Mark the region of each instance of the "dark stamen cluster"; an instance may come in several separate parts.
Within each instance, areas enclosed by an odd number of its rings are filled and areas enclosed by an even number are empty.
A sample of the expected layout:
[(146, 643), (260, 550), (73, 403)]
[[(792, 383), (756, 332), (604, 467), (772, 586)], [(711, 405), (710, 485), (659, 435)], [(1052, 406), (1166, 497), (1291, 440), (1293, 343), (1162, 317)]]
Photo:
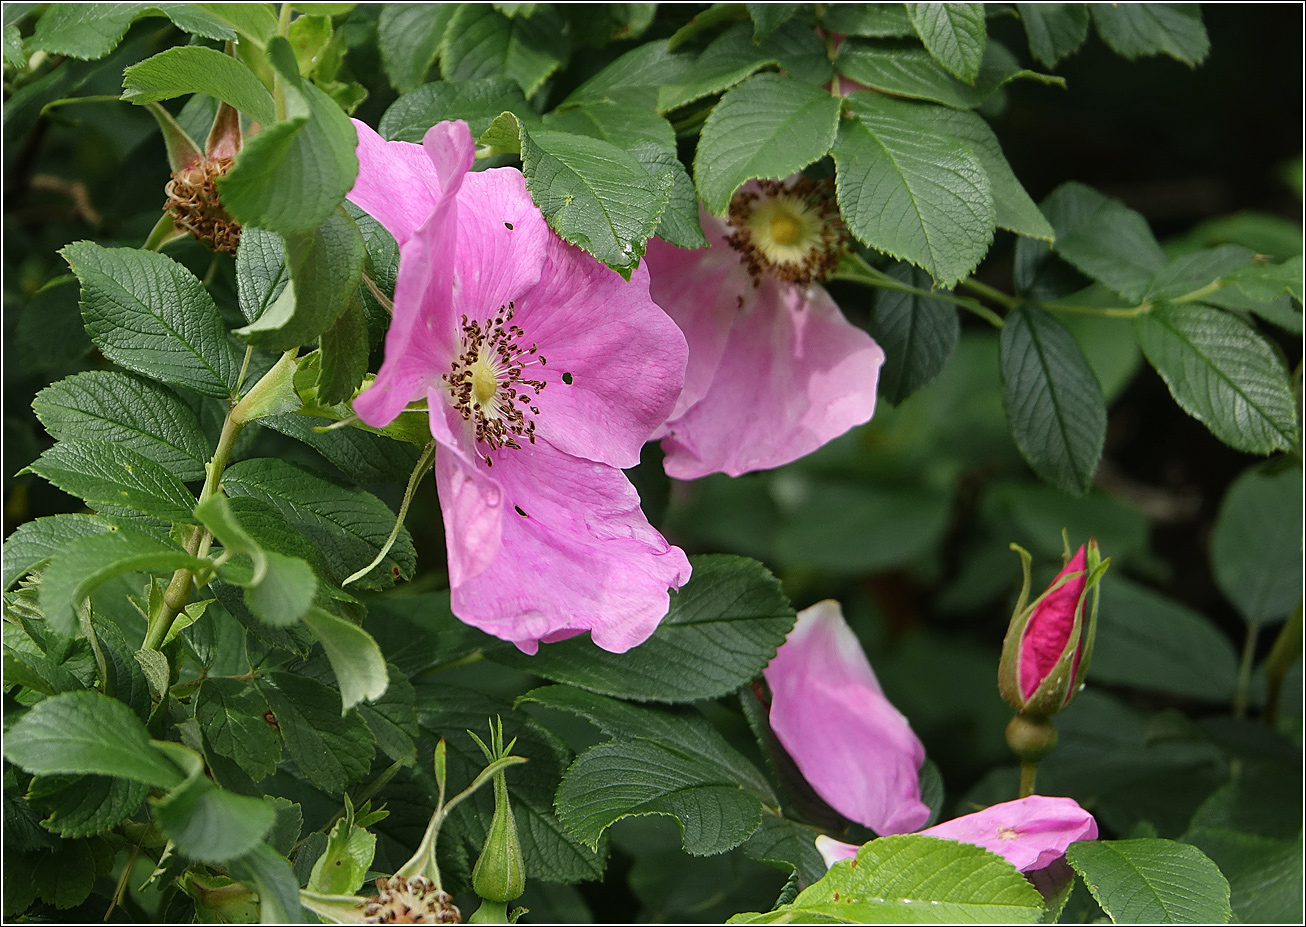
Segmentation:
[[(473, 421), (477, 443), (484, 443), (491, 451), (505, 448), (520, 449), (519, 438), (535, 444), (535, 422), (525, 417), (525, 410), (537, 416), (541, 410), (531, 402), (547, 386), (544, 380), (523, 378), (523, 369), (537, 361), (543, 367), (548, 362), (533, 343), (524, 351), (518, 343), (524, 343), (524, 331), (512, 322), (515, 308), (512, 302), (502, 307), (494, 318), (484, 323), (461, 316), (463, 350), (443, 379), (451, 389), (455, 407), (466, 421)], [(478, 362), (490, 364), (497, 374), (496, 394), (483, 405), (475, 394), (474, 369)], [(493, 466), (493, 459), (485, 454), (486, 465)]]
[(169, 200), (164, 208), (171, 214), (175, 225), (216, 250), (235, 254), (239, 242), (241, 227), (226, 211), (221, 204), (216, 187), (216, 180), (225, 174), (233, 162), (232, 158), (202, 159), (175, 172), (164, 188)]
[[(801, 176), (790, 185), (778, 180), (762, 180), (757, 182), (757, 190), (740, 191), (731, 201), (727, 218), (734, 231), (725, 240), (741, 253), (741, 261), (747, 265), (755, 286), (760, 285), (762, 273), (803, 286), (828, 279), (836, 270), (840, 260), (849, 251), (851, 239), (838, 211), (833, 178), (817, 180)], [(785, 195), (800, 200), (820, 217), (821, 225), (820, 239), (800, 262), (775, 262), (761, 251), (753, 240), (753, 230), (747, 224), (758, 201)]]
[(430, 880), (422, 876), (409, 878), (377, 878), (376, 883), (378, 894), (369, 899), (363, 911), (365, 923), (390, 924), (456, 924), (461, 923), (461, 912), (451, 901), (450, 896), (442, 890), (438, 890)]

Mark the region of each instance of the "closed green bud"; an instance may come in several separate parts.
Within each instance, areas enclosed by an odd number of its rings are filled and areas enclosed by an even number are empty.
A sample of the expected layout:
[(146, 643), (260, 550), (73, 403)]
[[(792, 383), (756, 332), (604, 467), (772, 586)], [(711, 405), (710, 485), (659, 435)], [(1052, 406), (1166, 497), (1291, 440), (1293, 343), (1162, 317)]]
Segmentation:
[(475, 865), (472, 876), (473, 888), (480, 897), (489, 901), (505, 903), (520, 897), (525, 889), (526, 875), (523, 854), (516, 824), (511, 808), (504, 773), (499, 773), (494, 779), (495, 799), (495, 810), (483, 850)]

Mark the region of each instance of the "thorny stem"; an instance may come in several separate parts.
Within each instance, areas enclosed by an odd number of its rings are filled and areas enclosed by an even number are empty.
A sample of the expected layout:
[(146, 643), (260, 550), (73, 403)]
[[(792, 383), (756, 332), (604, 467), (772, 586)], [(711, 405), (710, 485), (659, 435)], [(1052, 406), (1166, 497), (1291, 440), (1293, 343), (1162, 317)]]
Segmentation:
[(1256, 642), (1259, 630), (1259, 624), (1249, 623), (1247, 629), (1237, 677), (1237, 683), (1232, 705), (1232, 712), (1235, 718), (1241, 719), (1245, 716), (1248, 705), (1248, 693)]

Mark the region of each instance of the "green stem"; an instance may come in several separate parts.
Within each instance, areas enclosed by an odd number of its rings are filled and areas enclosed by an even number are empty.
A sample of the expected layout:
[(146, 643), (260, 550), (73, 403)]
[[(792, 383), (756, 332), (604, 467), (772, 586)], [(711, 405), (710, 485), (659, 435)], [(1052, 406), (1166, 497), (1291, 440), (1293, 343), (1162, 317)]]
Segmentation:
[(418, 485), (430, 465), (435, 453), (436, 442), (432, 441), (424, 450), (411, 474), (394, 527), (388, 538), (372, 561), (343, 580), (342, 587), (351, 583), (365, 576), (385, 558), (395, 542), (402, 528), (410, 505)]
[(1153, 307), (1151, 303), (1144, 303), (1138, 306), (1130, 308), (1116, 307), (1096, 307), (1061, 304), (1053, 302), (1044, 302), (1039, 305), (1046, 310), (1066, 314), (1086, 315), (1113, 318), (1133, 318), (1151, 311)]
[(1015, 309), (1020, 303), (1019, 299), (970, 277), (961, 280), (960, 284), (1008, 309)]
[(1256, 642), (1259, 631), (1259, 625), (1254, 623), (1248, 623), (1238, 672), (1236, 690), (1233, 698), (1232, 709), (1234, 717), (1240, 719), (1245, 716), (1248, 705), (1248, 692), (1251, 676)]
[[(277, 122), (284, 121), (287, 117), (285, 82), (279, 71), (273, 66), (273, 93), (275, 118)], [(294, 4), (287, 2), (281, 4), (278, 25), (278, 35), (283, 38), (287, 38)]]
[(932, 292), (901, 282), (868, 264), (858, 256), (846, 259), (832, 278), (905, 293), (950, 303), (973, 313), (998, 328), (1004, 327), (1004, 321), (997, 313), (972, 298), (959, 296), (947, 291)]
[(1274, 724), (1277, 716), (1282, 687), (1287, 670), (1301, 657), (1303, 642), (1303, 607), (1300, 601), (1292, 616), (1285, 624), (1277, 637), (1265, 662), (1268, 687), (1267, 698), (1264, 718), (1267, 724)]
[(1039, 761), (1021, 760), (1020, 782), (1018, 798), (1024, 798), (1034, 794), (1035, 786), (1035, 782)]

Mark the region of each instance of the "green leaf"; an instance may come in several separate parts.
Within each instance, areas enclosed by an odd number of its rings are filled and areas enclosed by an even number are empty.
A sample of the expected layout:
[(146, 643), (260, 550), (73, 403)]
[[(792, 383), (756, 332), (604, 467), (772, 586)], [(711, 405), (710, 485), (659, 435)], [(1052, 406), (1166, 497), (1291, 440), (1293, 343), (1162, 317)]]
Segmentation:
[(208, 566), (210, 561), (194, 558), (180, 548), (141, 531), (123, 526), (107, 532), (72, 540), (57, 553), (43, 575), (40, 591), (42, 610), (53, 628), (61, 634), (72, 635), (77, 623), (76, 608), (96, 587), (118, 575), (138, 571), (166, 573), (181, 569), (199, 570)]
[(342, 714), (361, 702), (380, 699), (385, 693), (388, 682), (386, 663), (375, 640), (363, 629), (320, 608), (313, 607), (304, 616), (304, 621), (322, 644), (338, 681), (342, 704)]
[(671, 595), (669, 612), (653, 635), (643, 644), (623, 654), (608, 653), (582, 637), (546, 645), (533, 657), (505, 647), (488, 653), (496, 661), (557, 681), (617, 697), (673, 702), (690, 701), (723, 696), (755, 677), (768, 663), (792, 626), (794, 613), (774, 577), (760, 564), (740, 557), (713, 555), (692, 558), (693, 575), (689, 583)]
[(649, 42), (623, 54), (573, 91), (563, 102), (563, 106), (602, 102), (618, 102), (647, 109), (656, 108), (659, 90), (663, 85), (675, 83), (687, 75), (694, 64), (694, 56), (670, 52), (665, 42)]
[(560, 43), (560, 25), (554, 13), (541, 10), (537, 16), (508, 18), (489, 5), (466, 4), (459, 7), (449, 22), (440, 54), (441, 75), (446, 80), (457, 81), (500, 76), (509, 78), (516, 82), (528, 98), (533, 96), (543, 83), (561, 64), (566, 54), (565, 43)]
[(1011, 864), (995, 854), (971, 844), (920, 835), (900, 835), (880, 838), (862, 846), (854, 860), (838, 860), (821, 880), (801, 892), (793, 902), (767, 913), (735, 915), (728, 923), (840, 922), (844, 923), (1037, 923), (1045, 910), (1040, 894)]
[(263, 47), (277, 32), (277, 18), (268, 4), (262, 3), (221, 3), (196, 3), (190, 4), (230, 26), (243, 36), (253, 40), (259, 47)]
[(985, 50), (986, 28), (984, 5), (980, 3), (907, 3), (906, 7), (914, 28), (928, 51), (950, 74), (967, 83), (973, 83), (977, 78)]
[(372, 738), (367, 726), (357, 712), (342, 716), (339, 693), (318, 681), (290, 673), (273, 672), (260, 684), (281, 730), (286, 749), (304, 774), (316, 787), (330, 793), (340, 793), (351, 783), (366, 775), (375, 751)]
[(922, 129), (881, 108), (874, 94), (859, 92), (845, 98), (855, 118), (843, 120), (833, 152), (837, 170), (838, 200), (845, 221), (852, 233), (867, 245), (926, 269), (941, 286), (951, 286), (975, 268), (992, 241), (996, 215), (990, 185), (979, 159), (959, 141)]
[(916, 35), (916, 30), (907, 12), (905, 4), (875, 3), (839, 3), (827, 6), (822, 23), (824, 28), (848, 36), (879, 38), (902, 38)]
[(1226, 636), (1208, 618), (1166, 597), (1122, 577), (1110, 574), (1102, 583), (1098, 625), (1089, 673), (1090, 681), (1178, 695), (1223, 704), (1233, 696), (1237, 673), (1237, 657)]
[[(533, 122), (536, 118), (517, 83), (505, 77), (488, 77), (470, 80), (437, 82), (423, 85), (403, 94), (386, 111), (379, 122), (378, 133), (387, 139), (420, 143), (428, 129), (442, 120), (466, 120), (474, 138), (479, 138), (501, 112), (512, 112), (522, 121)], [(405, 4), (404, 9), (419, 9)]]
[(1293, 840), (1277, 840), (1249, 835), (1222, 828), (1189, 831), (1183, 842), (1194, 844), (1214, 862), (1229, 882), (1231, 908), (1236, 921), (1242, 923), (1295, 923), (1302, 920), (1303, 868), (1302, 838), (1300, 834)]
[(213, 49), (200, 46), (179, 46), (171, 48), (126, 69), (123, 75), (123, 100), (139, 104), (161, 101), (192, 93), (204, 93), (227, 103), (263, 126), (270, 126), (276, 120), (272, 95), (249, 67), (237, 59)]
[(4, 740), (5, 758), (30, 772), (43, 775), (72, 774), (93, 774), (118, 777), (168, 789), (180, 784), (184, 778), (174, 763), (154, 746), (144, 725), (125, 704), (95, 692), (64, 693), (45, 699), (28, 710), (6, 733)]
[(1081, 877), (1103, 910), (1117, 923), (1227, 923), (1231, 917), (1228, 883), (1215, 864), (1195, 847), (1156, 838), (1114, 841), (1081, 841), (1070, 845), (1066, 859)]
[(839, 120), (839, 100), (825, 91), (786, 76), (768, 73), (754, 76), (725, 95), (711, 113), (703, 127), (695, 159), (695, 183), (707, 209), (718, 215), (724, 215), (735, 192), (747, 181), (756, 178), (785, 178), (824, 156), (834, 142)]
[(667, 73), (657, 91), (656, 108), (659, 113), (665, 113), (729, 89), (763, 68), (770, 66), (781, 68), (791, 77), (804, 83), (818, 86), (830, 80), (832, 70), (824, 45), (809, 26), (791, 20), (781, 26), (765, 40), (755, 43), (751, 23), (739, 23), (723, 33), (700, 54), (694, 64), (679, 81)]
[(1034, 79), (1043, 83), (1065, 86), (1062, 79), (1023, 69), (1011, 52), (995, 40), (987, 41), (979, 73), (973, 84), (964, 83), (954, 78), (923, 48), (903, 47), (899, 42), (880, 42), (853, 38), (840, 47), (835, 63), (838, 73), (877, 91), (905, 98), (928, 100), (959, 109), (973, 109), (981, 105), (1003, 85), (1018, 78)]
[(303, 919), (299, 898), (298, 884), (289, 862), (267, 843), (261, 843), (251, 851), (227, 863), (227, 867), (233, 876), (257, 892), (260, 905), (260, 918), (263, 923), (300, 923)]
[(754, 26), (753, 38), (757, 42), (764, 41), (782, 25), (796, 15), (803, 9), (804, 5), (799, 3), (751, 3), (746, 5)]
[(392, 664), (387, 664), (388, 683), (383, 695), (369, 702), (361, 703), (358, 707), (359, 712), (367, 724), (381, 750), (393, 760), (399, 761), (415, 759), (417, 724), (415, 706), (415, 691), (407, 676)]
[(141, 378), (111, 371), (87, 371), (65, 379), (43, 389), (33, 400), (33, 409), (49, 433), (57, 440), (88, 440), (113, 443), (136, 451), (166, 468), (181, 481), (202, 479), (210, 450), (196, 414), (176, 394)]
[(1298, 440), (1296, 406), (1282, 357), (1250, 326), (1226, 312), (1196, 304), (1163, 304), (1136, 319), (1135, 327), (1144, 353), (1166, 383), (1179, 406), (1207, 426), (1216, 437), (1232, 447), (1249, 453), (1266, 454), (1294, 447)]
[[(1154, 278), (1142, 297), (1147, 301), (1152, 302), (1183, 297), (1200, 290), (1213, 289), (1213, 285), (1229, 274), (1252, 263), (1255, 256), (1249, 249), (1234, 245), (1228, 245), (1217, 248), (1202, 250), (1175, 258)], [(1273, 292), (1270, 298), (1277, 296), (1279, 292)]]
[(6, 591), (21, 577), (46, 563), (70, 542), (77, 539), (115, 530), (110, 523), (96, 516), (79, 514), (64, 514), (44, 517), (24, 523), (5, 539), (3, 547), (3, 587)]
[(1089, 277), (1101, 282), (1130, 300), (1140, 300), (1155, 276), (1169, 263), (1144, 218), (1118, 201), (1082, 184), (1071, 182), (1060, 186), (1041, 203), (1042, 210), (1055, 229), (1054, 252)]
[[(113, 621), (92, 614), (92, 627), (105, 661), (102, 692), (127, 705), (143, 720), (148, 721), (154, 707), (154, 699), (150, 685), (135, 655), (137, 649), (134, 644), (129, 645), (122, 630)], [(166, 679), (162, 689), (167, 688)]]
[(247, 853), (260, 843), (273, 824), (276, 816), (274, 809), (261, 798), (235, 794), (219, 787), (207, 776), (201, 758), (186, 746), (165, 742), (171, 755), (191, 766), (188, 778), (153, 805), (154, 817), (177, 849), (187, 857), (204, 862), (224, 862)]
[(42, 900), (61, 909), (76, 907), (86, 900), (94, 884), (96, 875), (93, 855), (86, 840), (64, 842), (52, 853), (41, 858), (32, 874), (33, 887)]
[(38, 776), (33, 778), (27, 793), (28, 800), (43, 818), (43, 826), (66, 839), (95, 835), (113, 827), (136, 811), (145, 800), (149, 792), (149, 786), (139, 782), (106, 776), (90, 775), (86, 776)]
[(196, 501), (180, 480), (169, 469), (129, 447), (104, 441), (86, 440), (82, 441), (60, 441), (30, 465), (30, 469), (58, 487), (95, 505), (110, 505), (126, 507), (164, 520), (191, 523), (195, 521), (191, 511)]
[(1048, 313), (1028, 302), (1008, 315), (1001, 336), (1001, 369), (1005, 388), (1004, 403), (1014, 441), (1029, 464), (1042, 479), (1068, 492), (1083, 494), (1090, 488), (1105, 443), (1107, 412), (1101, 389), (1077, 342), (1064, 325)]
[(1055, 67), (1059, 60), (1077, 50), (1087, 38), (1090, 14), (1087, 3), (1022, 3), (1016, 5), (1028, 40), (1031, 53), (1046, 68)]
[(390, 3), (383, 6), (377, 24), (377, 39), (384, 67), (392, 85), (401, 93), (408, 93), (424, 83), (427, 74), (437, 57), (449, 22), (457, 8), (454, 4), (447, 3), (434, 6), (422, 4)]
[(362, 306), (356, 295), (348, 300), (347, 307), (321, 335), (321, 360), (318, 384), (318, 400), (324, 403), (333, 404), (348, 401), (363, 381), (368, 369), (368, 321)]
[(762, 862), (795, 871), (803, 882), (810, 884), (816, 882), (825, 875), (827, 868), (814, 843), (816, 832), (812, 827), (787, 819), (764, 813), (759, 829), (740, 847), (745, 855)]
[(75, 242), (61, 251), (81, 283), (81, 307), (88, 334), (106, 357), (138, 373), (209, 396), (226, 399), (234, 391), (240, 367), (216, 306), (200, 282), (185, 268), (161, 254), (132, 249), (106, 249), (90, 242)]
[(605, 829), (624, 817), (651, 814), (667, 815), (676, 819), (685, 851), (695, 856), (717, 855), (739, 845), (758, 829), (762, 809), (757, 799), (698, 762), (649, 741), (614, 741), (593, 747), (576, 760), (568, 770), (557, 793), (556, 808), (568, 831), (588, 847), (595, 848)]
[(1300, 254), (1279, 264), (1264, 263), (1260, 260), (1250, 266), (1228, 273), (1227, 282), (1235, 286), (1250, 298), (1262, 302), (1270, 302), (1285, 293), (1291, 294), (1299, 302), (1303, 302), (1303, 259)]
[(633, 156), (608, 142), (569, 133), (533, 130), (522, 136), (522, 158), (528, 192), (555, 231), (567, 241), (580, 247), (628, 278), (642, 255), (647, 240), (655, 231), (668, 202), (673, 180), (672, 171), (652, 178)]
[(376, 844), (376, 835), (355, 824), (352, 805), (346, 805), (346, 816), (338, 821), (329, 834), (326, 848), (314, 864), (307, 887), (308, 891), (339, 895), (355, 894), (363, 884), (367, 872), (372, 863)]
[(346, 114), (323, 91), (300, 77), (290, 46), (279, 37), (269, 42), (269, 56), (283, 79), (288, 119), (264, 126), (260, 132), (246, 140), (233, 168), (217, 183), (224, 207), (243, 225), (265, 228), (285, 236), (311, 232), (330, 218), (354, 184), (358, 173), (357, 135)]
[(350, 478), (361, 484), (385, 483), (408, 478), (422, 453), (416, 446), (355, 428), (344, 428), (323, 432), (314, 431), (315, 426), (330, 424), (329, 420), (293, 413), (261, 418), (260, 424), (296, 439), (313, 448)]
[(235, 33), (220, 19), (192, 4), (166, 3), (96, 3), (58, 4), (50, 7), (38, 22), (34, 33), (28, 41), (29, 50), (42, 50), (50, 53), (87, 60), (100, 58), (110, 53), (121, 41), (129, 25), (140, 16), (166, 15), (180, 29), (205, 38), (223, 40), (236, 38)]
[(257, 783), (275, 772), (282, 753), (276, 730), (266, 721), (265, 714), (269, 709), (267, 702), (257, 688), (232, 679), (212, 678), (204, 681), (195, 697), (194, 714), (207, 743), (214, 751), (232, 759)]
[[(322, 224), (311, 231), (288, 236), (285, 241), (289, 281), (275, 297), (264, 303), (265, 311), (236, 333), (255, 346), (274, 351), (285, 351), (309, 342), (328, 330), (349, 304), (352, 294), (359, 284), (366, 252), (362, 234), (344, 209), (336, 208)], [(251, 266), (251, 297), (263, 290), (254, 281), (277, 281), (281, 276), (263, 267), (258, 272)], [(266, 244), (260, 244), (259, 253), (265, 253)], [(260, 259), (251, 257), (250, 265)]]
[(234, 576), (231, 570), (223, 571), (222, 577), (245, 587), (245, 603), (256, 617), (271, 625), (282, 627), (297, 623), (310, 608), (317, 590), (317, 578), (309, 564), (301, 559), (265, 550), (242, 526), (226, 497), (218, 495), (207, 500), (195, 509), (195, 514), (230, 553), (247, 555), (253, 563), (253, 573), (247, 578)]
[(1300, 469), (1291, 467), (1272, 474), (1259, 467), (1247, 470), (1230, 487), (1222, 501), (1211, 538), (1210, 557), (1216, 584), (1249, 623), (1274, 621), (1286, 617), (1301, 599), (1302, 579), (1302, 535), (1299, 515), (1302, 509), (1302, 475)]
[(289, 280), (289, 268), (286, 261), (284, 241), (277, 233), (251, 227), (243, 230), (236, 258), (236, 281), (239, 306), (245, 319), (251, 323), (262, 317), (287, 287)]
[(6, 24), (3, 29), (3, 58), (4, 64), (11, 68), (20, 69), (26, 68), (28, 59), (23, 47), (23, 38), (17, 25)]
[(693, 182), (674, 151), (644, 141), (630, 148), (631, 153), (651, 177), (658, 178), (670, 172), (673, 178), (670, 199), (657, 227), (656, 236), (669, 243), (685, 249), (704, 248), (709, 244), (700, 224), (699, 201)]
[[(896, 406), (918, 389), (929, 383), (941, 372), (956, 348), (960, 335), (960, 324), (957, 310), (952, 304), (927, 296), (881, 288), (876, 291), (870, 332), (886, 354), (879, 381), (879, 395)], [(927, 273), (900, 261), (887, 271), (896, 280), (922, 290), (931, 290), (933, 282)]]
[(1100, 4), (1089, 4), (1098, 34), (1117, 53), (1130, 60), (1149, 55), (1165, 54), (1192, 67), (1202, 62), (1208, 53), (1210, 45), (1198, 4), (1173, 3)]
[[(320, 549), (332, 579), (338, 582), (374, 558), (394, 527), (396, 516), (380, 499), (360, 489), (345, 486), (279, 459), (258, 458), (239, 462), (226, 470), (222, 484), (229, 495), (251, 497), (268, 504), (280, 512), (290, 526), (300, 531)], [(399, 579), (411, 578), (417, 561), (411, 537), (405, 527), (382, 562), (357, 583), (364, 589), (386, 588)]]

